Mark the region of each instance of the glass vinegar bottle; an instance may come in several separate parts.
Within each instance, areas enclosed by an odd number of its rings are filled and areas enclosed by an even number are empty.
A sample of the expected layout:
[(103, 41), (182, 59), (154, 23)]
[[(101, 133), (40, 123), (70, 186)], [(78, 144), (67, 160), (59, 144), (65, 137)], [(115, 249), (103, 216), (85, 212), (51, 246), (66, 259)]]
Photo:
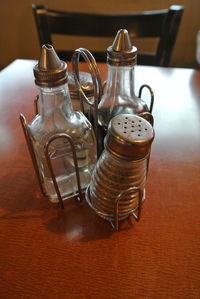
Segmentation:
[(149, 111), (147, 105), (139, 98), (135, 95), (134, 86), (134, 67), (136, 63), (137, 55), (137, 48), (131, 45), (131, 42), (127, 30), (121, 28), (118, 32), (112, 45), (107, 50), (107, 61), (108, 73), (107, 80), (104, 93), (98, 107), (99, 121), (106, 131), (110, 120), (115, 116), (119, 114), (138, 114)]
[[(96, 162), (96, 142), (92, 126), (83, 113), (73, 110), (69, 93), (67, 82), (67, 68), (66, 63), (60, 61), (52, 46), (48, 45), (43, 45), (39, 63), (34, 67), (35, 82), (39, 90), (39, 113), (29, 125), (30, 132), (39, 171), (44, 191), (51, 202), (58, 202), (57, 195), (47, 163), (44, 149), (46, 144), (53, 135), (59, 133), (65, 133), (71, 137), (75, 148), (81, 185), (82, 190), (86, 188), (90, 181), (92, 172)], [(48, 151), (52, 164), (53, 170), (60, 193), (63, 200), (78, 194), (77, 182), (73, 154), (69, 142), (62, 138), (59, 138), (52, 141)]]

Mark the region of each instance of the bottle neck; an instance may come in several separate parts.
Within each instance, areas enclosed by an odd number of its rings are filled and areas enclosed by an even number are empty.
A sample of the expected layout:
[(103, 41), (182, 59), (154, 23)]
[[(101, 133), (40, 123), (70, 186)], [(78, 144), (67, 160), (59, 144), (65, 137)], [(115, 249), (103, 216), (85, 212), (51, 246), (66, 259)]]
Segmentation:
[(41, 117), (45, 119), (45, 117), (50, 117), (50, 116), (55, 114), (55, 112), (58, 113), (64, 113), (69, 116), (73, 114), (73, 110), (69, 93), (68, 86), (69, 85), (65, 84), (58, 87), (39, 87), (39, 109)]
[(134, 85), (134, 66), (114, 66), (107, 64), (108, 68), (108, 74), (107, 78), (106, 91), (104, 91), (108, 94), (112, 94), (124, 96), (131, 98), (135, 98)]

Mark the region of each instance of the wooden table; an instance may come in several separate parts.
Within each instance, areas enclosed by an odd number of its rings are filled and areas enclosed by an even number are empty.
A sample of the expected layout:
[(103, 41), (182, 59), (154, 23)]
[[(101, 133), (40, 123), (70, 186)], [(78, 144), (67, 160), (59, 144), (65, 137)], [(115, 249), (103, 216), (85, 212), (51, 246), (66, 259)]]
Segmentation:
[[(114, 233), (109, 223), (99, 217), (84, 203), (80, 205), (73, 200), (66, 201), (64, 214), (57, 205), (53, 205), (41, 197), (18, 117), (19, 113), (23, 112), (29, 121), (34, 116), (33, 99), (37, 93), (32, 73), (34, 61), (26, 60), (16, 60), (0, 73), (0, 244), (0, 298), (48, 298), (53, 299), (70, 298), (179, 298), (183, 299), (200, 298), (200, 99), (200, 72), (190, 69), (181, 69), (138, 66), (136, 70), (136, 91), (143, 82), (151, 85), (155, 93), (155, 106), (154, 110), (156, 138), (153, 145), (147, 188), (147, 199), (143, 207), (141, 222), (124, 222), (121, 231)], [(99, 65), (103, 78), (106, 78), (106, 65)]]

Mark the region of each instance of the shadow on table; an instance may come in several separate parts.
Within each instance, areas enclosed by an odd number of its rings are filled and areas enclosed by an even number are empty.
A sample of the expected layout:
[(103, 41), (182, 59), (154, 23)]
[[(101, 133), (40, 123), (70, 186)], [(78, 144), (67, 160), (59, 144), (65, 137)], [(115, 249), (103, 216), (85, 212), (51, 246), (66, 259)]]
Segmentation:
[[(51, 209), (45, 213), (44, 226), (50, 231), (59, 234), (66, 234), (66, 238), (69, 239), (78, 240), (82, 242), (85, 242), (98, 239), (103, 239), (108, 238), (115, 232), (110, 223), (106, 220), (96, 215), (94, 211), (89, 207), (85, 201), (82, 203), (77, 203), (73, 200), (69, 200), (69, 202), (65, 203), (65, 208), (66, 209), (62, 210), (58, 208)], [(120, 230), (126, 230), (133, 226), (133, 221), (129, 220), (121, 222), (120, 226)]]
[[(61, 210), (58, 204), (53, 204), (41, 196), (33, 174), (27, 175), (27, 172), (20, 168), (10, 169), (9, 174), (2, 175), (2, 179), (0, 183), (0, 222), (11, 221), (20, 221), (20, 226), (27, 225), (27, 220), (29, 226), (38, 229), (44, 229), (56, 234), (64, 235), (69, 239), (84, 242), (91, 240), (102, 239), (108, 238), (115, 232), (108, 221), (99, 217), (88, 205), (85, 200), (81, 203), (76, 202), (75, 199), (69, 199), (64, 202), (64, 210)], [(124, 221), (120, 226), (122, 230), (130, 229), (134, 221)]]

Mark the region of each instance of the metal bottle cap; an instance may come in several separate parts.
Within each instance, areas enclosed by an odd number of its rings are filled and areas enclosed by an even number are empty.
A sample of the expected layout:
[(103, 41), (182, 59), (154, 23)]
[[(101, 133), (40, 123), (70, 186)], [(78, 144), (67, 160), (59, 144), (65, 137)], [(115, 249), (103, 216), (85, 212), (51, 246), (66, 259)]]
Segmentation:
[(105, 148), (113, 154), (118, 156), (124, 159), (132, 160), (136, 160), (141, 159), (147, 156), (150, 150), (151, 144), (154, 138), (154, 132), (153, 128), (149, 122), (141, 117), (136, 115), (128, 114), (121, 114), (112, 118), (110, 122), (107, 135), (105, 139)]
[(42, 46), (40, 57), (38, 64), (33, 68), (35, 79), (35, 84), (42, 87), (54, 87), (59, 86), (67, 82), (68, 78), (67, 77), (67, 64), (63, 61), (60, 60), (52, 46), (48, 44), (46, 44)]
[(117, 34), (112, 45), (107, 48), (107, 61), (110, 65), (119, 66), (125, 66), (134, 65), (136, 64), (137, 56), (137, 48), (133, 46), (132, 46), (130, 38), (127, 30), (125, 29), (120, 29)]

